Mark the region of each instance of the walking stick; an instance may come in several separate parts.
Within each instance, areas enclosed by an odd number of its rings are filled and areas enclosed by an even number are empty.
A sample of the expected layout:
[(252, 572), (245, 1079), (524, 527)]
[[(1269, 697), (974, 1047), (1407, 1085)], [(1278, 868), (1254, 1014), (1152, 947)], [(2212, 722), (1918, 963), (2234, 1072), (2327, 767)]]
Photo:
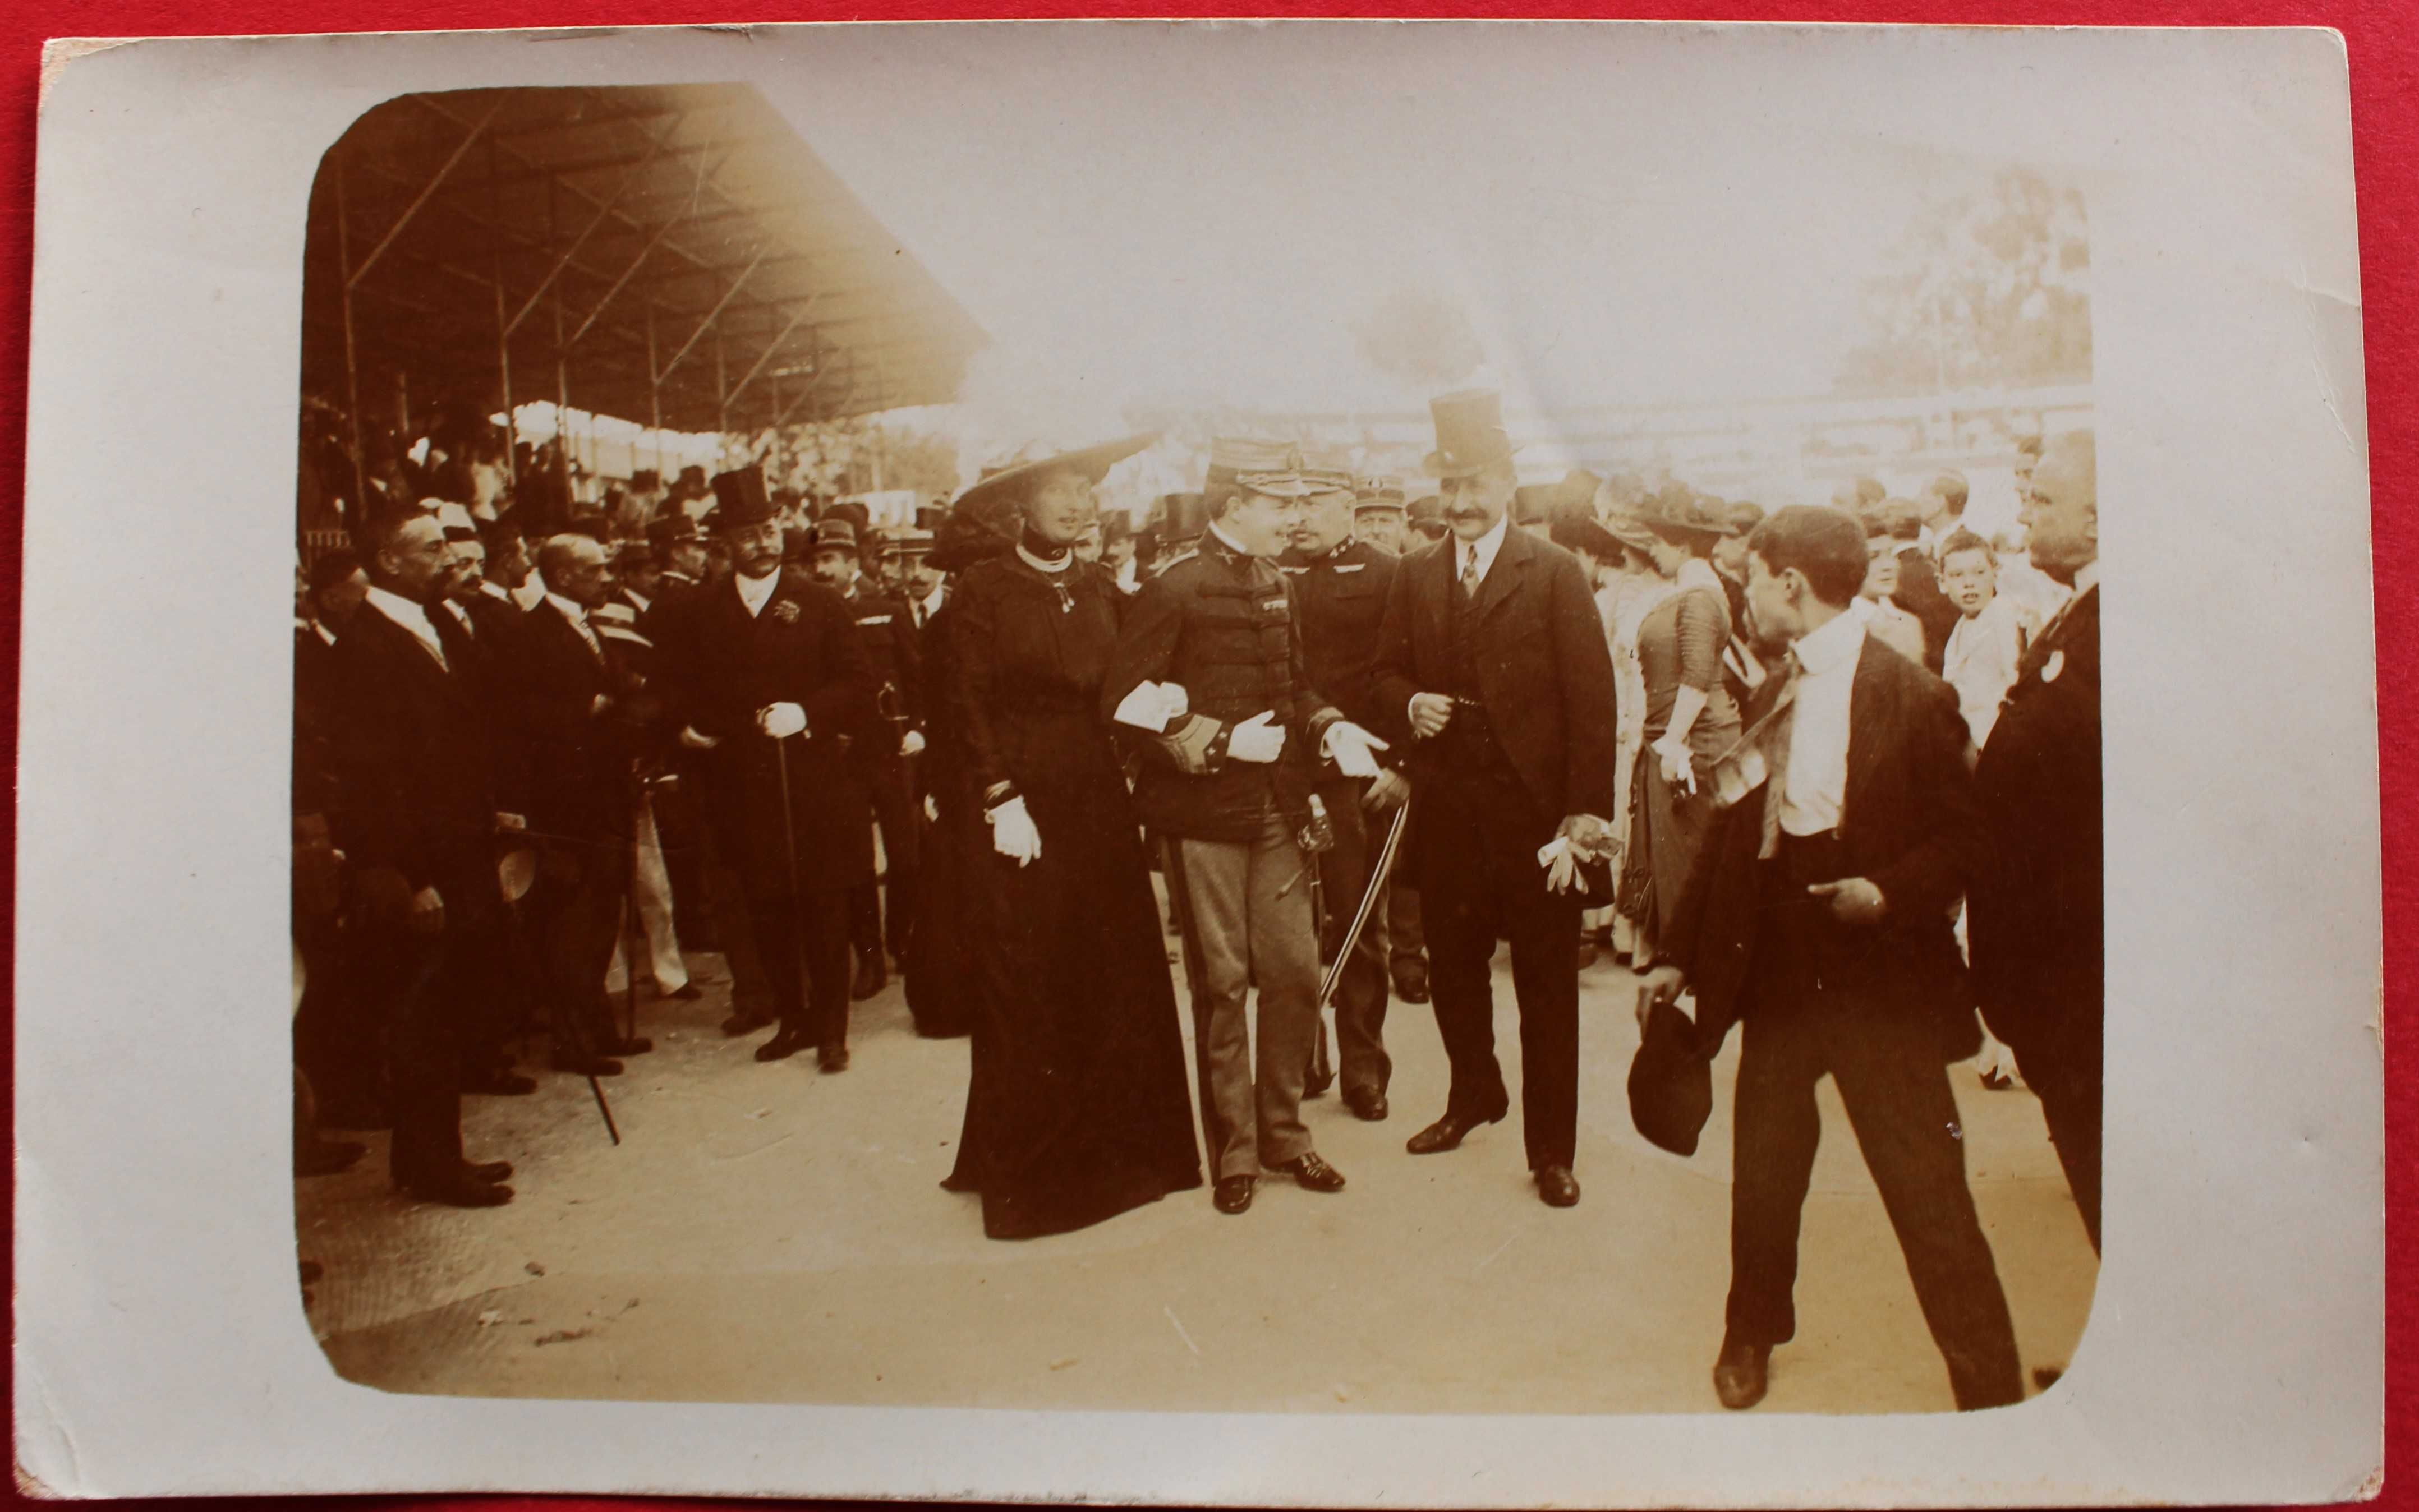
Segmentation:
[(787, 741), (786, 738), (775, 741), (783, 821), (783, 848), (792, 893), (793, 948), (801, 1002), (805, 1000), (809, 982), (807, 960), (805, 932), (801, 916), (804, 902), (796, 849), (790, 780), (787, 762)]
[(1398, 805), (1375, 864), (1371, 868), (1370, 881), (1333, 961), (1325, 968), (1317, 1005), (1323, 1012), (1339, 986), (1346, 966), (1387, 884), (1397, 852), (1411, 804), (1408, 798)]
[(624, 1039), (637, 1039), (637, 1011), (636, 978), (641, 951), (645, 948), (643, 930), (639, 919), (638, 895), (641, 822), (646, 802), (642, 779), (632, 811), (631, 866), (625, 881), (623, 928), (625, 972), (624, 1009)]
[(613, 1145), (618, 1147), (621, 1141), (616, 1125), (598, 1077), (591, 1072), (586, 1078), (607, 1127)]

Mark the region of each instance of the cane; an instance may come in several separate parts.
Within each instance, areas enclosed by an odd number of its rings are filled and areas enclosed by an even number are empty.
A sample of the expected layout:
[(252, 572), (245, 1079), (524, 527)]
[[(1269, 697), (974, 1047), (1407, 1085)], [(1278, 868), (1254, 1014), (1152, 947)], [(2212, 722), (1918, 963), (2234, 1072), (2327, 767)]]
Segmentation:
[(801, 1000), (805, 998), (809, 984), (805, 932), (800, 916), (803, 899), (796, 848), (790, 780), (787, 762), (787, 739), (775, 740), (783, 824), (783, 848), (792, 893), (793, 945)]
[[(623, 949), (625, 970), (625, 1019), (624, 1039), (637, 1039), (636, 979), (641, 952), (645, 947), (642, 929), (639, 924), (637, 895), (639, 849), (638, 814), (634, 811), (630, 870), (625, 883), (623, 928)], [(638, 803), (642, 810), (645, 801), (642, 789)]]
[(1324, 973), (1317, 1001), (1319, 1010), (1324, 1011), (1336, 991), (1348, 960), (1389, 881), (1410, 810), (1410, 799), (1398, 805), (1377, 860), (1372, 867), (1370, 881), (1340, 946)]

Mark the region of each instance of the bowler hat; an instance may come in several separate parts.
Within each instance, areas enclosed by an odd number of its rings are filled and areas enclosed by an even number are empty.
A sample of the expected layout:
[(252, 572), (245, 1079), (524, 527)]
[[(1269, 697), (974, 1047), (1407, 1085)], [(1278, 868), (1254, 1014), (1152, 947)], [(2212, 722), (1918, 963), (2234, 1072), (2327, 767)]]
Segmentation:
[(1425, 459), (1425, 469), (1441, 480), (1472, 476), (1491, 465), (1509, 460), (1516, 452), (1502, 420), (1501, 393), (1491, 389), (1470, 389), (1436, 396), (1430, 400), (1437, 447)]
[(775, 512), (766, 491), (761, 467), (751, 466), (717, 474), (711, 482), (717, 500), (716, 524), (719, 529), (732, 530), (749, 527), (773, 518)]
[(1710, 1061), (1699, 1046), (1696, 1024), (1673, 1004), (1659, 1001), (1651, 1010), (1626, 1083), (1634, 1125), (1641, 1135), (1657, 1147), (1680, 1155), (1693, 1155), (1712, 1107)]

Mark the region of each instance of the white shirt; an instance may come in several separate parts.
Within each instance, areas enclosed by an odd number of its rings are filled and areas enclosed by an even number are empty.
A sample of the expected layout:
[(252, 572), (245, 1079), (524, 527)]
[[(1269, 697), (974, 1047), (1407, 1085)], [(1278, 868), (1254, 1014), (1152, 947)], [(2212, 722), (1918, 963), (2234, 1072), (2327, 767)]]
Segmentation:
[(626, 588), (622, 590), (639, 613), (642, 615), (650, 611), (652, 601), (632, 589)]
[(2015, 680), (2023, 646), (2026, 617), (2011, 599), (1995, 595), (1975, 617), (1961, 619), (1949, 633), (1944, 650), (1944, 677), (1958, 693), (1961, 710), (1975, 746), (1984, 746), (2007, 692)]
[(942, 609), (947, 594), (947, 583), (936, 584), (930, 595), (921, 600), (922, 614), (918, 623), (927, 622)]
[(1213, 521), (1209, 524), (1209, 532), (1238, 555), (1250, 556), (1243, 546), (1223, 529), (1217, 522)]
[(545, 602), (556, 609), (580, 634), (593, 653), (602, 661), (604, 655), (601, 644), (588, 621), (586, 610), (576, 602), (549, 590), (545, 595)]
[(423, 606), (373, 584), (368, 590), (366, 602), (397, 625), (411, 633), (441, 667), (450, 669), (437, 631)]
[(1817, 631), (1799, 638), (1792, 648), (1800, 668), (1795, 684), (1788, 756), (1779, 817), (1780, 827), (1789, 834), (1804, 836), (1834, 832), (1841, 823), (1845, 793), (1853, 683), (1866, 636), (1865, 619), (1854, 613), (1843, 612)]
[(539, 574), (533, 572), (520, 584), (510, 591), (511, 600), (525, 612), (532, 609), (547, 597), (547, 589)]
[(515, 602), (513, 593), (492, 579), (482, 581), (479, 591), (507, 603)]
[(1454, 564), (1456, 586), (1462, 581), (1474, 557), (1476, 564), (1475, 583), (1483, 584), (1502, 544), (1510, 527), (1510, 515), (1508, 510), (1490, 530), (1475, 542), (1465, 542), (1456, 535)]
[(745, 608), (751, 618), (759, 617), (778, 588), (780, 573), (777, 571), (763, 577), (752, 577), (734, 572), (733, 582)]
[(441, 601), (445, 608), (467, 634), (475, 638), (475, 629), (466, 608), (456, 601), (449, 597)]

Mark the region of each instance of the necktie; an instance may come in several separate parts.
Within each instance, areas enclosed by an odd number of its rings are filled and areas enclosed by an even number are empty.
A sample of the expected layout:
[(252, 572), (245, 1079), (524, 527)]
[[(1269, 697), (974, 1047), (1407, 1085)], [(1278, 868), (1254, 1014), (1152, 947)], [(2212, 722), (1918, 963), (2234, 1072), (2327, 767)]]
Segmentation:
[(1460, 591), (1465, 598), (1473, 598), (1480, 585), (1481, 576), (1475, 546), (1467, 549), (1458, 581)]
[(1777, 853), (1781, 804), (1784, 798), (1794, 717), (1794, 703), (1796, 685), (1802, 667), (1794, 649), (1784, 656), (1781, 684), (1774, 702), (1751, 736), (1763, 753), (1767, 771), (1761, 819), (1760, 859), (1769, 859)]

